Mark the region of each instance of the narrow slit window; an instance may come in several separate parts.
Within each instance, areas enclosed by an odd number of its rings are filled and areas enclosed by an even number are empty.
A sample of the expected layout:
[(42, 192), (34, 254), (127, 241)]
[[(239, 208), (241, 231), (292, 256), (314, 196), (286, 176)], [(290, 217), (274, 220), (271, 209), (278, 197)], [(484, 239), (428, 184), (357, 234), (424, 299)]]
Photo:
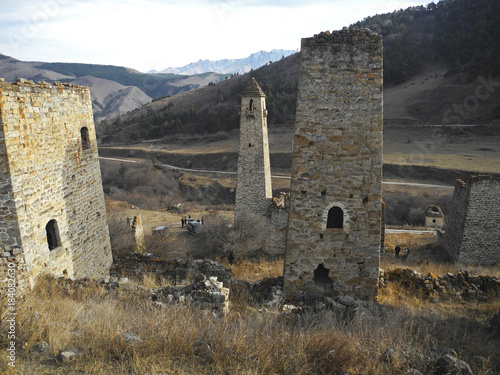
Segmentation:
[(59, 232), (56, 220), (51, 220), (47, 223), (46, 228), (47, 241), (49, 249), (50, 250), (52, 250), (60, 246), (61, 246)]
[(335, 206), (330, 209), (328, 213), (327, 224), (327, 228), (338, 229), (342, 229), (343, 227), (344, 215), (343, 210), (339, 207)]
[(254, 108), (253, 99), (250, 99), (249, 105), (249, 109), (251, 112)]
[(81, 130), (81, 140), (82, 148), (83, 150), (87, 150), (90, 149), (90, 143), (89, 136), (89, 132), (87, 127), (82, 127)]

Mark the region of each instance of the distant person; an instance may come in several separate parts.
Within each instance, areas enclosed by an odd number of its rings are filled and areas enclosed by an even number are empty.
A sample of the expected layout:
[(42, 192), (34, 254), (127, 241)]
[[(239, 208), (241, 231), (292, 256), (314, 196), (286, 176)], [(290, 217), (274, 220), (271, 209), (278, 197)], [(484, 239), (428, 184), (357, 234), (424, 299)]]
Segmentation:
[(399, 258), (400, 250), (401, 252), (401, 248), (398, 244), (395, 248), (395, 257), (398, 258)]
[(405, 247), (403, 251), (403, 256), (402, 260), (404, 260), (408, 257), (410, 250), (408, 247)]
[(130, 227), (130, 222), (131, 220), (128, 216), (126, 219), (127, 226)]
[(185, 224), (185, 219), (183, 216), (181, 219), (181, 227), (184, 228)]

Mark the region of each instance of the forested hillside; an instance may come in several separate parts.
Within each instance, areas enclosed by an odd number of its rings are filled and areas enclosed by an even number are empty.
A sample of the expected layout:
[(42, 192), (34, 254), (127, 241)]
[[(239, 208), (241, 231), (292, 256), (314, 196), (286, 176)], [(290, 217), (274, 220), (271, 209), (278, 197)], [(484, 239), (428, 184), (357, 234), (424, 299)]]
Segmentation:
[(401, 83), (420, 71), (425, 63), (434, 60), (444, 60), (449, 66), (448, 74), (465, 73), (470, 80), (480, 74), (496, 74), (500, 72), (500, 0), (443, 0), (437, 3), (432, 2), (426, 6), (413, 7), (405, 10), (369, 17), (350, 26), (357, 28), (369, 28), (383, 35), (384, 39), (384, 79), (386, 83)]

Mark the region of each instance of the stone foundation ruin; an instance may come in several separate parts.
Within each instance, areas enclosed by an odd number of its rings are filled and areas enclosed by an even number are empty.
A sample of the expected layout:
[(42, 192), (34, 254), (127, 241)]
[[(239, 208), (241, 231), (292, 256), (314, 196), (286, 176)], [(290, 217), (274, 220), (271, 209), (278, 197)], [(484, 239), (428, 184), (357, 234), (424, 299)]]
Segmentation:
[(5, 295), (6, 285), (13, 286), (17, 295), (33, 286), (38, 275), (45, 273), (73, 278), (102, 277), (108, 274), (112, 260), (93, 119), (89, 88), (56, 82), (52, 84), (20, 80), (12, 84), (0, 79), (0, 246), (2, 250), (0, 261), (1, 295)]

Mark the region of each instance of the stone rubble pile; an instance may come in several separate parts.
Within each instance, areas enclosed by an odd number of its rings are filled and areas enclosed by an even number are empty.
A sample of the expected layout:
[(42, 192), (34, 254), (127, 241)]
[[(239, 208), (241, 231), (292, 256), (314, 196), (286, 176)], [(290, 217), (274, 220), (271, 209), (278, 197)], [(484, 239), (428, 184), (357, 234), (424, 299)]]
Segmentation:
[(283, 276), (278, 277), (270, 277), (257, 281), (251, 282), (243, 280), (231, 280), (228, 284), (232, 294), (244, 295), (248, 296), (249, 303), (256, 305), (261, 304), (265, 304), (269, 307), (274, 306), (278, 306), (283, 300)]
[(422, 292), (427, 295), (433, 295), (437, 294), (446, 297), (467, 298), (465, 299), (486, 297), (490, 295), (500, 296), (500, 279), (492, 276), (477, 276), (463, 270), (457, 273), (456, 275), (450, 272), (444, 275), (438, 275), (431, 273), (424, 275), (412, 269), (403, 269), (399, 268), (394, 270), (388, 271), (380, 270), (379, 277), (379, 285), (383, 287), (390, 282), (400, 283), (403, 286), (415, 292)]
[(207, 277), (201, 273), (195, 276), (193, 284), (185, 286), (169, 286), (156, 291), (152, 295), (152, 300), (156, 305), (161, 306), (167, 303), (177, 302), (186, 303), (191, 303), (202, 308), (210, 309), (215, 313), (222, 313), (224, 316), (229, 310), (229, 289), (224, 287), (222, 282), (219, 282), (215, 276)]

